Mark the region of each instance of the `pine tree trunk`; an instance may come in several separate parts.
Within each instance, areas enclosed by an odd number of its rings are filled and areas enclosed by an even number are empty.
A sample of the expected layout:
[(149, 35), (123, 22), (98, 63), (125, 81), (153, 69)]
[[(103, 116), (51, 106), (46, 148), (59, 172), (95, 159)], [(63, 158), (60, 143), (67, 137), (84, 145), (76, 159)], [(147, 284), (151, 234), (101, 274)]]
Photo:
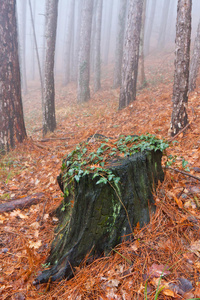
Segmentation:
[(46, 19), (47, 17), (46, 26), (46, 43), (45, 60), (44, 91), (44, 95), (43, 118), (43, 136), (49, 131), (54, 131), (56, 127), (55, 106), (55, 100), (54, 77), (54, 68), (55, 48), (56, 38), (57, 20), (58, 4), (58, 0), (46, 0), (49, 2), (48, 9), (46, 13)]
[(22, 29), (22, 82), (23, 92), (25, 96), (28, 93), (27, 84), (26, 65), (26, 27), (27, 29), (26, 20), (27, 3), (26, 1), (22, 1), (22, 15), (23, 21), (21, 25)]
[(109, 58), (110, 42), (111, 33), (112, 21), (113, 13), (112, 15), (113, 7), (113, 0), (109, 0), (107, 4), (108, 5), (109, 5), (106, 18), (106, 25), (104, 35), (105, 40), (104, 41), (104, 64), (107, 65), (108, 63)]
[(18, 51), (18, 39), (16, 19), (16, 1), (12, 0), (7, 1), (3, 0), (0, 0), (0, 70), (0, 154), (5, 151), (9, 151), (10, 147), (13, 148), (15, 145), (16, 141), (21, 142), (26, 138), (26, 133), (24, 121), (21, 94), (21, 85), (19, 64)]
[(118, 31), (116, 41), (115, 59), (114, 76), (113, 88), (118, 88), (121, 84), (121, 79), (122, 63), (123, 53), (124, 37), (126, 20), (127, 0), (120, 0), (119, 10), (118, 23)]
[(130, 7), (128, 17), (128, 22), (126, 32), (124, 50), (123, 58), (122, 77), (122, 83), (120, 91), (119, 110), (129, 105), (129, 103), (135, 100), (136, 96), (136, 90), (138, 70), (139, 52), (140, 38), (141, 26), (142, 22), (143, 0), (130, 0)]
[(79, 54), (80, 40), (81, 22), (81, 13), (83, 4), (83, 0), (79, 0), (78, 3), (76, 11), (77, 16), (76, 17), (76, 32), (74, 40), (74, 45), (73, 62), (72, 79), (72, 80), (77, 81), (78, 75), (78, 60)]
[(194, 91), (194, 90), (196, 87), (196, 80), (198, 75), (200, 63), (200, 21), (198, 25), (197, 34), (195, 40), (193, 53), (190, 66), (189, 83), (189, 92)]
[(139, 88), (143, 88), (147, 85), (145, 73), (144, 60), (144, 32), (145, 28), (146, 10), (146, 0), (144, 0), (143, 10), (142, 17), (141, 38), (140, 36), (140, 50), (139, 67), (139, 78), (138, 82)]
[(163, 8), (162, 13), (161, 23), (160, 28), (158, 40), (158, 49), (161, 50), (164, 48), (165, 44), (166, 32), (168, 16), (170, 4), (170, 0), (164, 0)]
[(68, 16), (67, 20), (68, 20), (67, 24), (66, 37), (66, 44), (65, 61), (64, 59), (65, 63), (64, 69), (65, 67), (64, 76), (63, 85), (66, 86), (70, 81), (70, 75), (71, 71), (70, 69), (71, 53), (73, 49), (72, 46), (73, 36), (74, 18), (75, 5), (75, 1), (74, 0), (70, 0), (68, 12)]
[(145, 56), (149, 54), (150, 44), (151, 37), (153, 25), (155, 16), (156, 4), (157, 0), (151, 0), (151, 7), (149, 19), (147, 25), (149, 25), (145, 27), (147, 27), (145, 31), (144, 48), (144, 54)]
[(102, 15), (102, 9), (103, 1), (101, 0), (97, 0), (96, 17), (96, 28), (95, 32), (94, 51), (94, 92), (97, 92), (101, 87), (101, 55), (100, 51), (101, 45), (101, 33)]
[(44, 109), (44, 102), (43, 85), (43, 81), (42, 70), (40, 61), (38, 48), (36, 36), (35, 27), (33, 12), (31, 2), (31, 0), (29, 0), (29, 6), (31, 18), (31, 22), (33, 34), (34, 41), (34, 45), (36, 53), (38, 68), (40, 79), (41, 90), (42, 106), (43, 111)]
[(176, 135), (179, 131), (187, 125), (188, 121), (187, 111), (188, 95), (189, 68), (190, 56), (191, 29), (191, 16), (192, 0), (178, 0), (177, 13), (176, 35), (175, 58), (175, 66), (174, 81), (172, 103), (173, 101), (173, 108), (171, 120), (171, 134), (172, 136)]
[(90, 57), (90, 74), (94, 72), (94, 64), (95, 48), (95, 44), (96, 28), (96, 20), (97, 10), (97, 6), (98, 0), (94, 0), (93, 5), (93, 13), (92, 20), (91, 37), (91, 44), (90, 48), (91, 46)]
[(93, 0), (84, 0), (83, 4), (81, 20), (80, 46), (79, 55), (78, 77), (78, 84), (77, 101), (78, 103), (82, 103), (88, 101), (90, 97), (90, 90), (89, 86), (90, 76), (90, 56), (91, 34), (92, 19), (93, 7)]
[[(35, 45), (34, 40), (34, 36), (32, 35), (34, 35), (32, 26), (30, 26), (30, 30), (31, 42), (31, 72), (30, 76), (31, 80), (35, 80), (35, 48), (34, 50)], [(36, 7), (36, 3), (37, 2), (33, 1), (33, 21), (35, 25), (35, 21)]]

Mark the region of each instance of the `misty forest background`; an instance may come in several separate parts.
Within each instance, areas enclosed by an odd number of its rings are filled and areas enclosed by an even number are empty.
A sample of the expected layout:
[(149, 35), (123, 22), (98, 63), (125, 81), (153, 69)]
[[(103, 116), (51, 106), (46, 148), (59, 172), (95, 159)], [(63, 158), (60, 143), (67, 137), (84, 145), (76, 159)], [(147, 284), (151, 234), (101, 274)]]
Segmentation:
[[(33, 84), (40, 86), (40, 75), (44, 78), (45, 52), (45, 18), (46, 6), (45, 1), (33, 1), (32, 5), (32, 16), (34, 24), (38, 51), (34, 39), (33, 26), (30, 13), (30, 2), (17, 0), (17, 8), (19, 39), (19, 50), (22, 80), (22, 87), (23, 95), (25, 95), (30, 91)], [(58, 10), (57, 29), (55, 53), (55, 86), (56, 90), (68, 85), (71, 81), (77, 83), (78, 77), (78, 67), (80, 36), (81, 16), (81, 5), (82, 1), (68, 1), (60, 0), (58, 3)], [(156, 56), (164, 50), (167, 53), (173, 53), (175, 46), (176, 23), (177, 7), (177, 1), (161, 0), (157, 1), (145, 1), (146, 8), (144, 24), (144, 43), (142, 51), (144, 54), (145, 58)], [(120, 42), (123, 46), (123, 37), (125, 33), (120, 38), (119, 25), (120, 23), (119, 18), (123, 18), (119, 14), (122, 7), (122, 1), (115, 0), (103, 1), (102, 14), (102, 19), (100, 43), (100, 66), (101, 77), (100, 82), (105, 80), (109, 69), (112, 79), (111, 88), (118, 88), (120, 84), (120, 75), (117, 74), (116, 65), (122, 57), (119, 57), (119, 51), (117, 52)], [(90, 84), (92, 94), (99, 89), (95, 85), (94, 75), (95, 69), (94, 61), (95, 51), (95, 30), (97, 14), (97, 1), (94, 1), (91, 38), (90, 61), (90, 75), (91, 79)], [(194, 0), (192, 7), (192, 46), (196, 35), (199, 18), (198, 12), (200, 8), (200, 4), (198, 0)], [(125, 19), (120, 21), (127, 23), (128, 11), (128, 3), (127, 1)], [(41, 72), (43, 74), (39, 74), (38, 61), (39, 57)], [(139, 82), (138, 87), (146, 83)], [(79, 102), (79, 98), (75, 100)], [(151, 74), (149, 79), (151, 81)]]

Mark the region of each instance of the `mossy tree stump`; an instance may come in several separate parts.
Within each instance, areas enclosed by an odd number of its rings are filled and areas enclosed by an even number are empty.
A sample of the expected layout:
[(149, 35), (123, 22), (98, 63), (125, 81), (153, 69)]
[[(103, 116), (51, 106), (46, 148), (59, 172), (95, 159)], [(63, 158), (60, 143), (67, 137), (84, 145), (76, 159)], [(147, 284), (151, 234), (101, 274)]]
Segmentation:
[[(51, 269), (45, 271), (36, 279), (35, 283), (47, 282), (50, 277), (52, 281), (59, 279), (73, 277), (73, 273), (72, 268), (79, 265), (88, 253), (92, 256), (100, 255), (109, 251), (123, 240), (128, 235), (132, 233), (132, 228), (139, 222), (141, 226), (149, 222), (149, 216), (150, 210), (155, 210), (152, 191), (156, 186), (159, 180), (163, 181), (164, 175), (161, 165), (162, 152), (150, 150), (136, 153), (131, 156), (124, 158), (119, 157), (109, 162), (109, 168), (120, 180), (117, 185), (109, 183), (105, 184), (96, 184), (99, 178), (93, 178), (93, 174), (91, 173), (81, 178), (79, 182), (74, 181), (73, 186), (69, 189), (70, 193), (64, 197), (64, 201), (59, 207), (56, 212), (59, 219), (59, 224), (55, 233), (55, 238), (52, 244), (50, 255), (47, 262), (50, 263)], [(58, 178), (59, 185), (64, 193), (65, 190), (65, 181), (62, 171)]]

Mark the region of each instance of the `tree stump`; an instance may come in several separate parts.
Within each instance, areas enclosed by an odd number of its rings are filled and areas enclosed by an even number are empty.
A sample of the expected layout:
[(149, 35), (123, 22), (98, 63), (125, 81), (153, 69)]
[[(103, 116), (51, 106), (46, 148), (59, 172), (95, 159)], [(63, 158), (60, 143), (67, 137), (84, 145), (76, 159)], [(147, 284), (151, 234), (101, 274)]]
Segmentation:
[[(138, 153), (126, 158), (119, 157), (109, 163), (109, 167), (115, 175), (120, 177), (119, 185), (103, 184), (96, 184), (98, 179), (89, 174), (81, 178), (79, 182), (74, 181), (75, 186), (70, 189), (70, 194), (64, 198), (64, 202), (58, 207), (56, 213), (60, 221), (55, 233), (55, 238), (52, 244), (50, 255), (46, 262), (52, 267), (48, 270), (45, 270), (36, 280), (34, 284), (46, 282), (51, 278), (52, 281), (64, 278), (68, 279), (73, 277), (73, 267), (78, 266), (89, 252), (92, 257), (107, 253), (129, 235), (131, 238), (132, 228), (139, 222), (141, 226), (149, 222), (149, 214), (151, 210), (155, 210), (152, 191), (156, 186), (158, 182), (164, 180), (164, 174), (161, 165), (162, 151), (150, 151)], [(58, 177), (59, 185), (64, 193), (64, 183), (62, 172)]]

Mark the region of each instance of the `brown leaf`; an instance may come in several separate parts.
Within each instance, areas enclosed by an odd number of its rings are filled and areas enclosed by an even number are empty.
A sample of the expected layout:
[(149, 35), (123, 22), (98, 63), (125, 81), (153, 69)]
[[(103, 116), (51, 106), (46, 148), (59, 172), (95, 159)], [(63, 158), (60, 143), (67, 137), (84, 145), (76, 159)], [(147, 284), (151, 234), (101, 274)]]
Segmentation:
[(171, 272), (167, 271), (167, 269), (166, 265), (159, 265), (154, 263), (150, 268), (149, 270), (149, 274), (151, 278), (154, 277), (159, 277), (167, 275), (171, 274), (169, 273)]

